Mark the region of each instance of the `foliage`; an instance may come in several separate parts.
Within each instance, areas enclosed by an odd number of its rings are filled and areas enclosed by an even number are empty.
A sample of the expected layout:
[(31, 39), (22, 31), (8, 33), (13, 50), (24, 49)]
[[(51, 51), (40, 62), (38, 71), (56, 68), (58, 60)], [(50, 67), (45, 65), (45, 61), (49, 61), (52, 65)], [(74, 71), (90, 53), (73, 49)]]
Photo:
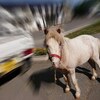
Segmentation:
[(34, 55), (36, 56), (45, 55), (47, 54), (47, 49), (45, 48), (36, 48)]

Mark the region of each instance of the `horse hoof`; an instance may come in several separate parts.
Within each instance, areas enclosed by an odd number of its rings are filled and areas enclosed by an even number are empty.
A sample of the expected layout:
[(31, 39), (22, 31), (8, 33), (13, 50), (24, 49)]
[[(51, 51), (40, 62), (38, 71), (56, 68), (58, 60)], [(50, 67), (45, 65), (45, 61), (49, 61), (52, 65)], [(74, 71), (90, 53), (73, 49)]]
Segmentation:
[(66, 90), (65, 91), (66, 93), (70, 91), (70, 88), (68, 87), (64, 89)]
[(76, 92), (75, 97), (76, 95), (76, 99), (79, 99), (80, 97), (80, 92)]
[(95, 76), (91, 76), (93, 77), (90, 79), (95, 80), (96, 80), (96, 77)]

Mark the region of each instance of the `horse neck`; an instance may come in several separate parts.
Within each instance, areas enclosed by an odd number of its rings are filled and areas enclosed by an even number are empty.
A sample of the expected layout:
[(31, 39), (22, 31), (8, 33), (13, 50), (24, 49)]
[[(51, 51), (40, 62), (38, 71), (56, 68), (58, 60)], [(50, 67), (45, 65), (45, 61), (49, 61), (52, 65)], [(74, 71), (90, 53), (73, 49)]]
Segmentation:
[(61, 51), (61, 61), (60, 61), (62, 66), (65, 67), (67, 66), (68, 62), (68, 54), (69, 56), (68, 50), (68, 46), (67, 42), (69, 41), (66, 41), (70, 39), (68, 39), (66, 40), (65, 38), (64, 43), (62, 46)]

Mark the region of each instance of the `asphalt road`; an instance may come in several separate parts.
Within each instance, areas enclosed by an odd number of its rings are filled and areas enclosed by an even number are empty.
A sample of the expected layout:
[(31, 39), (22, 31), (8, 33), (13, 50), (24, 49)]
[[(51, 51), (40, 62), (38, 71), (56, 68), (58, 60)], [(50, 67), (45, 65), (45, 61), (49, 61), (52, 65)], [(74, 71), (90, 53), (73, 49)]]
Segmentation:
[[(71, 92), (67, 93), (64, 92), (65, 84), (64, 80), (63, 79), (61, 74), (59, 73), (56, 75), (58, 76), (60, 81), (59, 80), (56, 84), (54, 81), (54, 70), (52, 69), (50, 61), (41, 61), (39, 62), (33, 62), (33, 66), (32, 67), (29, 71), (22, 75), (20, 74), (20, 70), (17, 70), (13, 73), (5, 77), (1, 80), (0, 81), (0, 100), (73, 100), (75, 99), (74, 94), (75, 96), (75, 89), (72, 83), (71, 86)], [(95, 81), (90, 80), (91, 74), (91, 68), (87, 63), (76, 69), (76, 73), (78, 80), (79, 85), (81, 89), (81, 100), (99, 100), (100, 98), (100, 69), (97, 68), (98, 76), (99, 76), (97, 80)], [(6, 82), (5, 80), (6, 78)]]
[[(54, 71), (51, 67), (51, 65), (50, 61), (40, 61), (34, 62), (34, 60), (31, 68), (29, 71), (22, 75), (20, 74), (20, 70), (18, 69), (12, 73), (6, 76), (1, 79), (0, 80), (0, 100), (73, 100), (75, 99), (74, 94), (75, 96), (75, 89), (72, 83), (71, 86), (71, 92), (67, 93), (64, 92), (65, 84), (64, 80), (63, 79), (61, 74), (59, 73), (58, 72), (58, 76), (60, 79), (61, 80), (56, 83), (58, 84), (55, 84), (54, 79)], [(98, 77), (96, 81), (94, 81), (90, 80), (91, 74), (91, 67), (87, 63), (77, 68), (76, 71), (77, 76), (79, 85), (81, 89), (81, 100), (99, 100), (100, 98), (100, 68), (99, 70), (97, 66), (97, 69)], [(100, 34), (98, 34), (95, 36), (100, 38)], [(40, 36), (39, 38), (41, 39)]]
[[(52, 69), (50, 61), (40, 61), (34, 62), (34, 60), (31, 68), (29, 71), (22, 75), (20, 74), (20, 70), (18, 69), (6, 76), (1, 79), (0, 80), (0, 100), (52, 100), (74, 100), (75, 98), (75, 89), (72, 83), (71, 86), (71, 92), (67, 93), (64, 92), (65, 84), (64, 80), (63, 79), (61, 74), (59, 73), (56, 75), (58, 76), (60, 81), (59, 80), (56, 84), (54, 81), (54, 70)], [(99, 100), (100, 98), (100, 70), (97, 66), (97, 69), (98, 77), (96, 81), (92, 81), (90, 78), (92, 74), (91, 73), (91, 66), (87, 63), (81, 66), (76, 69), (76, 73), (79, 85), (81, 89), (81, 100)], [(100, 34), (95, 35), (98, 37), (100, 37)]]

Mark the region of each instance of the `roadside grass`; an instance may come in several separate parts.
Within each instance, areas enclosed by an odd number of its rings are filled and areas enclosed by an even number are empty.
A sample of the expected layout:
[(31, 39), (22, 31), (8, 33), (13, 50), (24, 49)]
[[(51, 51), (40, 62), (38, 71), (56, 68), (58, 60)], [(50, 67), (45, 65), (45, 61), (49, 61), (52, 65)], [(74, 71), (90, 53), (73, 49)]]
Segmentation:
[(84, 28), (77, 31), (71, 33), (65, 36), (65, 37), (72, 38), (73, 38), (80, 35), (86, 34), (90, 35), (98, 33), (100, 33), (100, 19), (97, 23), (96, 21), (95, 23)]
[(35, 56), (46, 55), (47, 53), (47, 49), (45, 48), (36, 48), (34, 54)]

